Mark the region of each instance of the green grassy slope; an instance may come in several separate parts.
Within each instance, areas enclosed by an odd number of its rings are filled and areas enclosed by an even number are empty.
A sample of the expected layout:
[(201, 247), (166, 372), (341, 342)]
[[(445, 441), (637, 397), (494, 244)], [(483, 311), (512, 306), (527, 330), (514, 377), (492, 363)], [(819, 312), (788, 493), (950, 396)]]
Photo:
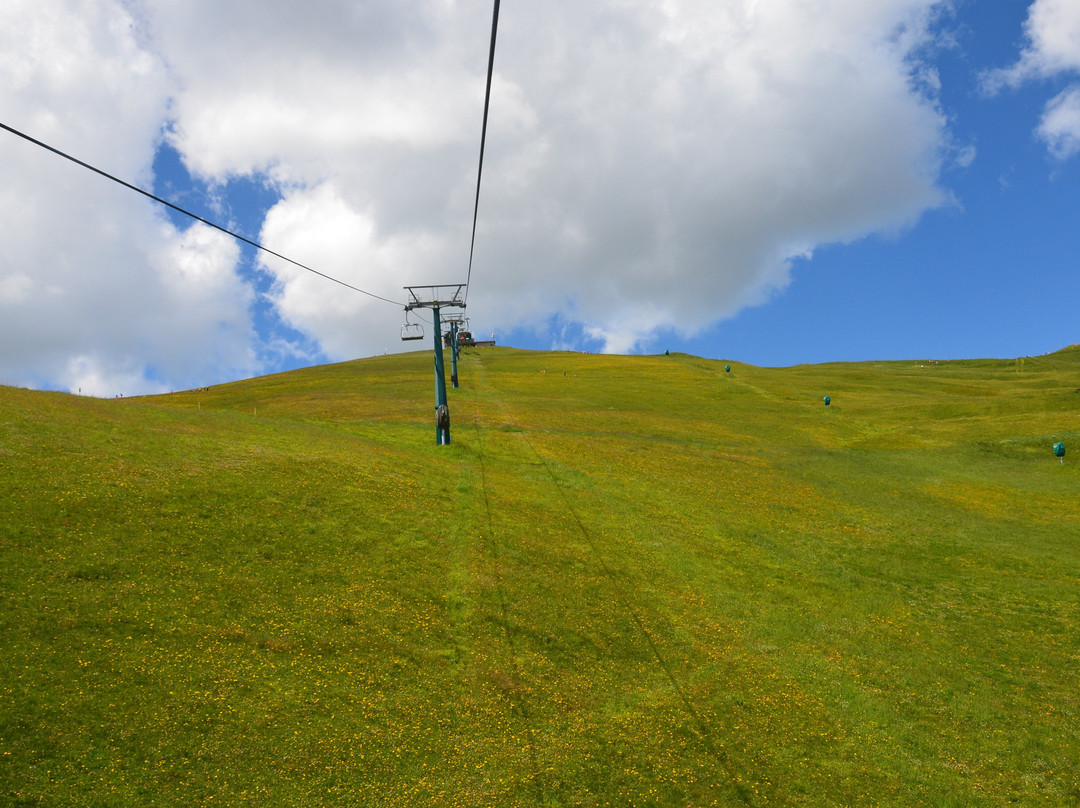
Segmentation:
[[(450, 391), (453, 445), (435, 447), (430, 353), (376, 358), (160, 397), (115, 401), (0, 389), (0, 805), (502, 806), (1069, 805), (1080, 803), (1080, 347), (1021, 362), (869, 363), (766, 369), (687, 357), (611, 357), (479, 349), (462, 357), (462, 389)], [(1063, 466), (1049, 450), (1061, 438), (1070, 449)]]

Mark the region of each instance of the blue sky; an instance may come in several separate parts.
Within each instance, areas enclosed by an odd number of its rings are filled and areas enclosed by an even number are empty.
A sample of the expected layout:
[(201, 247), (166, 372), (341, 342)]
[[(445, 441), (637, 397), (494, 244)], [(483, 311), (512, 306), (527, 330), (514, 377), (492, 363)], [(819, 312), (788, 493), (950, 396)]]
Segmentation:
[[(503, 5), (468, 317), (475, 333), (521, 348), (630, 352), (677, 351), (768, 366), (843, 360), (1035, 356), (1076, 342), (1080, 192), (1080, 9), (1065, 0), (864, 0), (630, 3), (554, 1)], [(312, 0), (308, 5), (268, 0), (255, 19), (241, 0), (9, 0), (0, 16), (0, 121), (354, 286), (397, 300), (404, 285), (465, 280), (491, 10), (489, 2)], [(337, 286), (198, 225), (10, 135), (0, 132), (7, 189), (0, 197), (0, 383), (111, 395), (178, 389), (417, 346), (397, 339), (402, 310)]]

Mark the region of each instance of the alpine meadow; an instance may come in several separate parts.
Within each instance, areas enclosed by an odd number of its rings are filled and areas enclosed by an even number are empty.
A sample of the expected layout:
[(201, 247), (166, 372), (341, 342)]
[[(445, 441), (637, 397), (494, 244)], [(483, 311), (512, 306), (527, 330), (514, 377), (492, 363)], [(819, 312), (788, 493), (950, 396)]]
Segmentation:
[(430, 351), (363, 359), (160, 396), (112, 400), (0, 387), (0, 804), (14, 806), (679, 806), (1066, 806), (1080, 798), (1080, 345), (1050, 355), (1015, 360), (870, 362), (772, 368), (688, 356), (619, 356), (475, 348), (461, 354), (461, 388), (449, 390), (452, 444), (436, 447)]

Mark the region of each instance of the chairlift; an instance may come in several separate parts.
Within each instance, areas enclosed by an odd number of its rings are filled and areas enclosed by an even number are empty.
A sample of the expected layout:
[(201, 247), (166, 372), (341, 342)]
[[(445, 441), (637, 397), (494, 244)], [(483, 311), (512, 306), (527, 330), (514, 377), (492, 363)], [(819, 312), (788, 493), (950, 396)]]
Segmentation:
[(408, 320), (408, 314), (406, 311), (406, 321), (401, 330), (401, 340), (406, 341), (419, 340), (423, 339), (424, 335), (422, 324), (418, 323), (410, 323)]

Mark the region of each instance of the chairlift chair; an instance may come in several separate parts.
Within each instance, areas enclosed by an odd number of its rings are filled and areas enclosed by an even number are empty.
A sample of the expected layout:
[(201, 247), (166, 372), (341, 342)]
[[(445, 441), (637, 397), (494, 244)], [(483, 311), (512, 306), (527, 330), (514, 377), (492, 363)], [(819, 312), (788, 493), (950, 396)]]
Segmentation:
[(401, 330), (401, 341), (422, 340), (425, 334), (421, 323), (409, 323), (407, 312), (406, 315), (406, 321)]

